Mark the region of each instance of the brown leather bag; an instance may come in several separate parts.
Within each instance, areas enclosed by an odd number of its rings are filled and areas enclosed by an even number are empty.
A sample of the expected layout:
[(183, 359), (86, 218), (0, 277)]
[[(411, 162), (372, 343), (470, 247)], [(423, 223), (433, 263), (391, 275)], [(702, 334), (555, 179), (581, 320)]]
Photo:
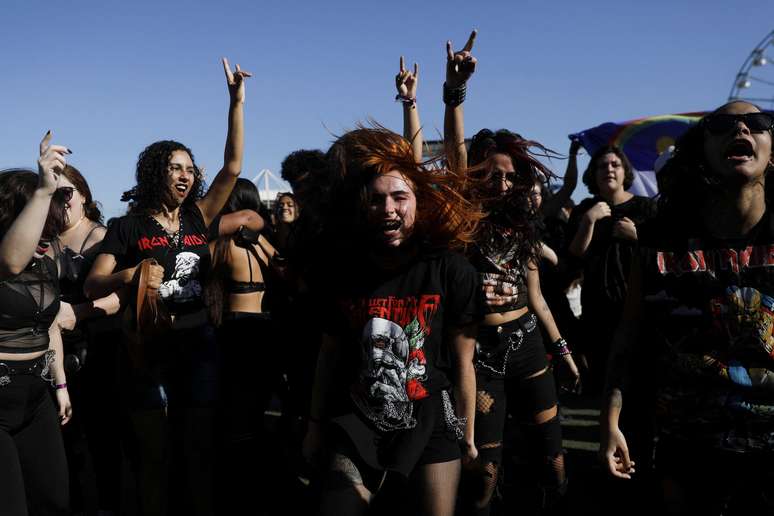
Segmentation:
[(136, 327), (139, 334), (147, 336), (153, 336), (163, 332), (171, 328), (171, 318), (159, 296), (158, 289), (148, 287), (150, 267), (157, 264), (156, 260), (151, 258), (144, 260), (140, 263), (140, 268), (137, 289), (136, 312)]
[(158, 336), (171, 328), (171, 318), (160, 297), (157, 289), (149, 288), (148, 283), (150, 272), (150, 267), (157, 264), (156, 259), (145, 259), (139, 265), (136, 298), (134, 313), (130, 310), (126, 310), (124, 321), (126, 330), (126, 340), (130, 357), (135, 367), (143, 368), (145, 364), (144, 353), (144, 344), (146, 339)]

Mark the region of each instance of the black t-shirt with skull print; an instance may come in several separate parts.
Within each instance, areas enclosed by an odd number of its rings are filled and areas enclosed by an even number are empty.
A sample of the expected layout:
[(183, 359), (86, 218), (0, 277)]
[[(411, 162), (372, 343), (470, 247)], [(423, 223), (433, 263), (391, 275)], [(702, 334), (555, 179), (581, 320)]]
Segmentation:
[(418, 258), (397, 270), (383, 271), (364, 260), (358, 260), (342, 275), (335, 278), (338, 284), (330, 287), (335, 294), (335, 302), (327, 301), (323, 331), (342, 340), (345, 355), (340, 388), (349, 390), (349, 396), (361, 413), (383, 430), (411, 428), (413, 404), (450, 387), (451, 350), (444, 339), (449, 330), (471, 324), (480, 313), (481, 298), (476, 271), (465, 258), (452, 252), (425, 252)]
[(181, 314), (199, 310), (202, 306), (203, 277), (210, 265), (210, 257), (208, 245), (207, 228), (199, 208), (194, 206), (181, 208), (180, 215), (181, 228), (177, 234), (170, 236), (154, 218), (144, 214), (130, 214), (117, 219), (110, 224), (101, 246), (101, 253), (112, 254), (117, 262), (116, 271), (135, 266), (144, 259), (153, 258), (164, 267), (164, 278), (158, 292), (171, 313)]

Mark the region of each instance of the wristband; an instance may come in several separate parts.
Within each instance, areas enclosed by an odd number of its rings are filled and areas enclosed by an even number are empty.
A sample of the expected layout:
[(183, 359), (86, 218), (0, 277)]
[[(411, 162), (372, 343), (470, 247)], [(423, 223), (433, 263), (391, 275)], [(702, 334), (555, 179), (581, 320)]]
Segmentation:
[(571, 352), (566, 341), (561, 337), (552, 344), (554, 349), (553, 354), (561, 356), (571, 354)]
[(67, 389), (67, 383), (64, 383), (60, 384), (56, 384), (55, 387), (56, 390)]
[(443, 102), (450, 107), (456, 107), (464, 102), (466, 95), (466, 84), (463, 83), (456, 87), (452, 88), (448, 86), (446, 82), (443, 83)]
[(404, 104), (408, 104), (412, 106), (412, 107), (416, 105), (416, 97), (412, 97), (404, 96), (400, 94), (397, 94), (395, 98), (396, 103), (397, 102), (401, 102)]

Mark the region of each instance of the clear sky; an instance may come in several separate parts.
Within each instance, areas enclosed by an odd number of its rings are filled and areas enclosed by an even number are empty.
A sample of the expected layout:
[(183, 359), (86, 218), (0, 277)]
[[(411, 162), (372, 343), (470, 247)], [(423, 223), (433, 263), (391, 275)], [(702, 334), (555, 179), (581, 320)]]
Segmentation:
[[(366, 1), (127, 1), (109, 0), (68, 2), (1, 0), (0, 5), (0, 167), (34, 166), (38, 142), (48, 128), (54, 132), (54, 141), (72, 148), (71, 162), (83, 172), (108, 216), (123, 214), (120, 193), (132, 186), (137, 155), (147, 145), (159, 139), (175, 139), (187, 144), (210, 174), (220, 169), (226, 129), (227, 91), (219, 58), (224, 55), (255, 75), (247, 84), (245, 176), (251, 178), (263, 167), (277, 172), (284, 155), (297, 148), (326, 148), (334, 137), (369, 116), (400, 132), (402, 110), (394, 101), (394, 79), (400, 54), (420, 63), (419, 105), (427, 138), (435, 137), (442, 125), (441, 87), (445, 62), (445, 41), (450, 38), (459, 49), (472, 27), (480, 30), (474, 51), (480, 65), (470, 84), (465, 108), (468, 135), (483, 127), (512, 129), (565, 154), (568, 147), (567, 134), (602, 123), (658, 114), (712, 109), (725, 101), (739, 67), (752, 49), (774, 26), (774, 4), (771, 0), (607, 1), (370, 2)], [(566, 163), (557, 160), (553, 166), (562, 175)]]

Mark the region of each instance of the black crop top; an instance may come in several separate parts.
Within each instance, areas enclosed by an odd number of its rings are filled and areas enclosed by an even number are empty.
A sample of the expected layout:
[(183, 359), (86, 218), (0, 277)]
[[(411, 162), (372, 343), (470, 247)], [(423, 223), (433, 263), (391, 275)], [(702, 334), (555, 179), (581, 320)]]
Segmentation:
[(516, 255), (518, 248), (518, 236), (512, 230), (508, 230), (492, 225), (487, 225), (482, 228), (482, 236), (473, 248), (469, 258), (471, 263), (478, 272), (480, 283), (485, 295), (486, 301), (484, 312), (489, 313), (502, 313), (521, 309), (528, 304), (525, 266), (521, 264)]
[(241, 281), (229, 280), (227, 288), (229, 293), (238, 294), (244, 294), (265, 291), (265, 282), (254, 282), (253, 280), (252, 261), (250, 257), (250, 250), (244, 249), (247, 255), (250, 281)]
[(0, 282), (0, 353), (26, 353), (46, 350), (49, 346), (49, 338), (48, 331), (58, 312), (60, 304), (56, 264), (52, 258), (45, 256), (39, 259), (34, 258), (22, 273), (12, 278)]
[(266, 288), (266, 284), (261, 281), (253, 281), (253, 263), (250, 257), (250, 251), (245, 248), (245, 253), (247, 253), (247, 265), (250, 269), (250, 281), (241, 281), (229, 280), (227, 288), (230, 294), (250, 294), (254, 292), (263, 292)]

